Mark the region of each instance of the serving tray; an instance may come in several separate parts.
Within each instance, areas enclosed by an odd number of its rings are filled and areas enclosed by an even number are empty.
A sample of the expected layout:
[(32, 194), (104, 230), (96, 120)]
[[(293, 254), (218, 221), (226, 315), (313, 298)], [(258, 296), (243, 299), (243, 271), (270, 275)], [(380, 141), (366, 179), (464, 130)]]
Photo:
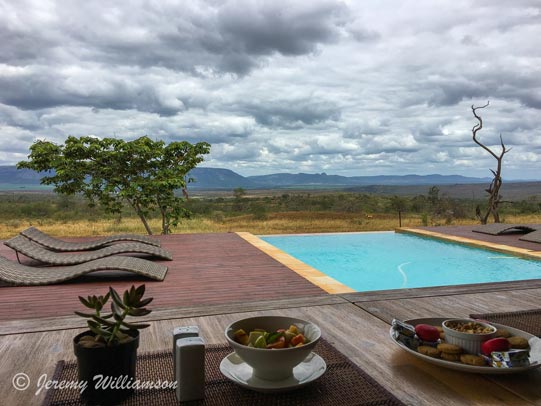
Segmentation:
[[(391, 326), (390, 333), (391, 340), (401, 348), (418, 358), (429, 363), (443, 367), (469, 373), (492, 374), (508, 374), (519, 373), (531, 370), (541, 366), (541, 339), (524, 331), (511, 327), (491, 322), (490, 324), (498, 328), (506, 329), (514, 336), (520, 336), (528, 339), (530, 347), (530, 365), (525, 367), (499, 368), (488, 366), (477, 366), (469, 365), (458, 362), (447, 361), (442, 359), (430, 357), (410, 348), (398, 341), (393, 336), (393, 329)], [(424, 318), (404, 320), (404, 322), (414, 326), (418, 324), (427, 324), (435, 326), (440, 326), (442, 322), (453, 317), (445, 318)]]

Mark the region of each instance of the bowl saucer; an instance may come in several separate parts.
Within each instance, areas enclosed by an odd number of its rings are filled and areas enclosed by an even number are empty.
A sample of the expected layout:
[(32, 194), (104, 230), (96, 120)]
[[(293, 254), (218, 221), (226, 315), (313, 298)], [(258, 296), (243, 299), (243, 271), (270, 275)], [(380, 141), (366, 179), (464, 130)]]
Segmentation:
[(225, 357), (221, 362), (220, 366), (220, 370), (224, 376), (239, 385), (248, 389), (265, 393), (290, 391), (306, 385), (316, 380), (323, 375), (326, 370), (326, 363), (321, 357), (313, 352), (304, 360), (293, 369), (293, 375), (287, 379), (276, 381), (263, 380), (263, 379), (253, 376), (253, 369), (247, 364), (234, 352)]

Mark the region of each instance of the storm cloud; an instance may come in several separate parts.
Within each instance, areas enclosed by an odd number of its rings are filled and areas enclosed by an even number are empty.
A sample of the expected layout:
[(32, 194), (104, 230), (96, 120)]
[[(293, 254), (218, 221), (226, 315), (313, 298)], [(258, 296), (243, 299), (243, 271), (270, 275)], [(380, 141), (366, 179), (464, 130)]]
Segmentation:
[(494, 160), (471, 141), (472, 105), (491, 104), (481, 112), (486, 125), (479, 136), (492, 148), (499, 149), (500, 135), (511, 150), (504, 165), (504, 177), (538, 179), (541, 167), (541, 74), (540, 69), (541, 5), (536, 0), (434, 2), (426, 0), (348, 2), (336, 0), (295, 1), (262, 1), (252, 0), (169, 2), (141, 1), (125, 2), (0, 1), (0, 164), (12, 164), (26, 157), (30, 143), (39, 138), (61, 143), (68, 135), (133, 138), (144, 135), (166, 140), (210, 141), (211, 153), (204, 165), (230, 168), (244, 175), (289, 171), (353, 175), (432, 173), (486, 176)]

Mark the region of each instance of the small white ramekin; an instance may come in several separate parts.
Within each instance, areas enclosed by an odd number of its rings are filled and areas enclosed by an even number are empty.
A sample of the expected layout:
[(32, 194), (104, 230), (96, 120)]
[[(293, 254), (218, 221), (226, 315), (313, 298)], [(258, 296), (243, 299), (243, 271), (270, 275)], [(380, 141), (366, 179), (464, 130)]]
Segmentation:
[[(448, 319), (441, 324), (445, 334), (445, 342), (456, 345), (462, 348), (467, 353), (476, 355), (480, 353), (482, 343), (494, 337), (496, 333), (496, 328), (490, 324), (471, 319)], [(461, 332), (450, 328), (445, 324), (449, 322), (461, 322), (465, 323), (472, 322), (491, 328), (492, 332), (480, 334)]]

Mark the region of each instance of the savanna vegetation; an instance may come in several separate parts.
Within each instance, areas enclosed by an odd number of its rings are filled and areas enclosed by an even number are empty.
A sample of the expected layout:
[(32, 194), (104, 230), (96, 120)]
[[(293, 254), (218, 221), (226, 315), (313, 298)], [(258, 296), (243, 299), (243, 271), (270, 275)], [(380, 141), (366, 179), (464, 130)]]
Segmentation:
[[(181, 219), (171, 232), (180, 233), (247, 231), (258, 234), (363, 231), (391, 230), (399, 226), (398, 209), (401, 213), (402, 226), (428, 226), (470, 224), (478, 224), (475, 211), (476, 206), (483, 203), (484, 199), (453, 199), (441, 193), (438, 187), (434, 186), (427, 189), (425, 194), (414, 196), (386, 196), (366, 193), (313, 191), (297, 192), (274, 191), (260, 192), (256, 195), (241, 189), (215, 195), (193, 197), (184, 202), (186, 208), (191, 214), (189, 218)], [(0, 238), (8, 238), (32, 224), (57, 236), (85, 236), (130, 232), (145, 233), (145, 229), (139, 218), (127, 204), (121, 206), (118, 212), (112, 213), (99, 206), (89, 207), (85, 199), (79, 195), (66, 196), (49, 193), (5, 193), (0, 195)], [(503, 204), (500, 209), (500, 217), (503, 222), (541, 223), (541, 199), (533, 196), (524, 200)], [(158, 208), (149, 211), (147, 217), (149, 226), (158, 233), (162, 226), (162, 216)]]

